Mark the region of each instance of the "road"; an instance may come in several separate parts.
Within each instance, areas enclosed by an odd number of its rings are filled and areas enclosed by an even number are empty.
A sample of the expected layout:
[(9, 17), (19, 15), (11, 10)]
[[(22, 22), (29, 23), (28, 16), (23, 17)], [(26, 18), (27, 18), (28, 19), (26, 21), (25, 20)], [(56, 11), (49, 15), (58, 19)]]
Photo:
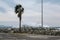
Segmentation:
[(26, 34), (18, 34), (6, 33), (0, 33), (0, 40), (60, 40), (60, 36), (52, 36), (42, 35), (38, 35)]

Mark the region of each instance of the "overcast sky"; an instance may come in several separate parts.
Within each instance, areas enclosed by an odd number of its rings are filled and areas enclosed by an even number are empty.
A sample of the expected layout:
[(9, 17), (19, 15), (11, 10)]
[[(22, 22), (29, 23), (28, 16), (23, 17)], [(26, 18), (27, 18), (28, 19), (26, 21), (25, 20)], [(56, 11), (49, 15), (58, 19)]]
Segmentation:
[[(19, 20), (17, 16), (14, 11), (14, 6), (15, 8), (16, 4), (22, 4), (22, 5), (24, 8), (25, 9), (23, 14), (22, 17), (22, 23), (25, 24), (34, 25), (41, 24), (41, 0), (0, 0), (0, 22), (4, 22), (8, 21), (9, 22), (19, 22)], [(44, 0), (44, 5), (43, 10), (44, 8), (43, 12), (44, 16), (44, 25), (51, 26), (60, 26), (60, 0)]]

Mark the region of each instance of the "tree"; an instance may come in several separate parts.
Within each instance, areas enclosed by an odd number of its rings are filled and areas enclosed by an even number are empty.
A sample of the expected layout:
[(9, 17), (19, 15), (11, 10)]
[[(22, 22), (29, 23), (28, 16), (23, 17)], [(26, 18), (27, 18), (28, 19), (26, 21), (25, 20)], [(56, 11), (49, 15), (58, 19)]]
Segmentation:
[(21, 33), (21, 23), (22, 15), (24, 11), (24, 7), (23, 9), (22, 5), (18, 4), (17, 6), (16, 4), (15, 11), (16, 15), (18, 12), (18, 15), (17, 15), (19, 19), (19, 30)]

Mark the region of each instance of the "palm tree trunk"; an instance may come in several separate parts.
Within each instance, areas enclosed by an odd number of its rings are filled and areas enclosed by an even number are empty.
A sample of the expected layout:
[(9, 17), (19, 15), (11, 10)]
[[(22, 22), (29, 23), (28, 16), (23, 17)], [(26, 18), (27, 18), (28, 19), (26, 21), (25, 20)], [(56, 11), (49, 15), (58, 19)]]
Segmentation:
[(19, 18), (19, 30), (21, 33), (21, 15)]

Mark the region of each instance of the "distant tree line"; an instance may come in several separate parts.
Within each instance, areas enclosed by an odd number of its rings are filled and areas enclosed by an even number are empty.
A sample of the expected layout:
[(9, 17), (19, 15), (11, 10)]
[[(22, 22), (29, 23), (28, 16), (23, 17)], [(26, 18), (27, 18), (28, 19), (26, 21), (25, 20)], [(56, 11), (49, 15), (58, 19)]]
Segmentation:
[[(21, 29), (22, 31), (21, 30), (22, 33), (35, 34), (48, 35), (60, 35), (60, 30), (56, 28), (44, 27), (39, 27), (41, 26), (35, 27), (27, 25), (23, 25)], [(13, 32), (16, 33), (20, 31), (16, 30)]]
[[(23, 25), (21, 28), (21, 33), (23, 33), (34, 34), (47, 35), (60, 35), (60, 30), (56, 28), (52, 28), (44, 27), (39, 27), (41, 26), (35, 27), (27, 25)], [(4, 29), (0, 29), (0, 32), (7, 33), (19, 33), (19, 28), (8, 28)]]

